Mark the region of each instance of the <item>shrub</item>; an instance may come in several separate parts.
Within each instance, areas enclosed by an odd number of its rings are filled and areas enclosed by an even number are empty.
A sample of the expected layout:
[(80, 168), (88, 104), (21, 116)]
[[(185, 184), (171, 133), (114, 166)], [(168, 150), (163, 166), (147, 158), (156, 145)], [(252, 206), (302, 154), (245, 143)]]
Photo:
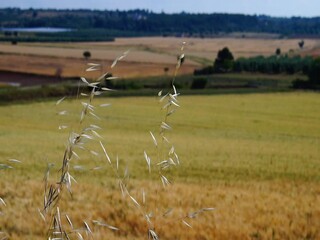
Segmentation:
[(207, 83), (207, 79), (205, 78), (194, 78), (191, 85), (191, 89), (203, 89), (205, 88)]

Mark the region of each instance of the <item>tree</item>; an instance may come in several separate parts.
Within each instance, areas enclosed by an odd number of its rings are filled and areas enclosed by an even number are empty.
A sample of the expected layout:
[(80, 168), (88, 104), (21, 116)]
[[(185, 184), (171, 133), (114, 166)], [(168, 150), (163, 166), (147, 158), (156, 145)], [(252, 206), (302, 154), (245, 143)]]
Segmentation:
[(298, 44), (301, 50), (304, 46), (304, 40), (300, 40), (302, 41), (298, 42)]
[(90, 51), (85, 51), (83, 52), (83, 56), (87, 61), (91, 56), (91, 55)]
[(277, 48), (275, 52), (276, 55), (279, 56), (281, 55), (281, 49), (279, 48)]
[(292, 83), (294, 88), (311, 89), (316, 89), (320, 90), (320, 57), (319, 57), (311, 61), (310, 66), (303, 66), (308, 69), (304, 69), (303, 71), (308, 71), (308, 81), (298, 79)]
[(217, 57), (215, 60), (214, 64), (214, 68), (215, 72), (228, 72), (232, 70), (233, 69), (234, 59), (233, 55), (227, 47), (226, 47), (221, 50), (218, 51)]
[(166, 74), (167, 76), (169, 69), (169, 67), (164, 67), (165, 76)]
[(318, 58), (314, 60), (310, 67), (308, 75), (309, 79), (309, 83), (314, 87), (316, 87), (320, 88), (320, 58)]

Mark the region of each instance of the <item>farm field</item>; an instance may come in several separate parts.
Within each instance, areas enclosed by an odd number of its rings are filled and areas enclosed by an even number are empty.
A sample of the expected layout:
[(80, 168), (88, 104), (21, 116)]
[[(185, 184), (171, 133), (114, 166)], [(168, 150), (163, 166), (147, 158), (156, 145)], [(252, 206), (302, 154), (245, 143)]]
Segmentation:
[[(91, 118), (88, 122), (101, 126), (99, 131), (113, 164), (119, 159), (119, 171), (124, 173), (127, 165), (130, 178), (127, 189), (142, 204), (142, 188), (146, 194), (146, 202), (143, 206), (148, 213), (152, 212), (155, 229), (162, 239), (320, 239), (320, 233), (320, 175), (320, 127), (320, 94), (309, 92), (290, 92), (292, 93), (215, 95), (205, 96), (181, 96), (179, 101), (181, 108), (168, 120), (173, 129), (168, 134), (169, 140), (173, 143), (182, 164), (167, 174), (173, 184), (164, 190), (159, 179), (149, 174), (143, 151), (148, 152), (154, 162), (154, 149), (149, 131), (156, 133), (162, 117), (157, 97), (101, 98), (94, 99), (95, 106), (111, 102), (111, 107), (95, 109), (100, 119)], [(12, 169), (0, 170), (0, 196), (7, 204), (0, 204), (0, 232), (8, 232), (11, 239), (44, 239), (45, 227), (37, 209), (42, 207), (43, 197), (43, 176), (48, 163), (55, 163), (50, 175), (52, 182), (56, 179), (70, 129), (78, 129), (82, 105), (79, 101), (67, 99), (57, 107), (53, 101), (0, 106), (0, 164), (10, 164)], [(89, 141), (86, 146), (95, 153), (79, 150), (80, 159), (73, 159), (71, 171), (77, 182), (73, 187), (73, 198), (66, 195), (62, 198), (61, 216), (67, 214), (73, 221), (75, 228), (81, 228), (84, 220), (92, 227), (94, 239), (147, 239), (147, 223), (128, 196), (123, 199), (114, 174), (104, 156), (98, 141)], [(211, 207), (216, 210), (202, 213), (194, 219), (184, 219), (192, 228), (183, 223), (181, 217), (202, 208)], [(98, 220), (119, 228), (116, 232), (104, 227), (93, 226), (92, 220)], [(165, 218), (161, 215), (169, 208), (174, 208), (172, 215)], [(71, 127), (58, 131), (58, 125), (65, 125)], [(66, 110), (68, 114), (63, 115), (56, 114)], [(19, 159), (21, 163), (12, 161), (8, 159)]]
[(6, 70), (33, 73), (46, 74), (55, 74), (58, 69), (62, 70), (62, 76), (79, 76), (82, 72), (86, 63), (82, 55), (85, 50), (89, 50), (93, 58), (88, 61), (100, 63), (107, 69), (115, 58), (121, 55), (125, 51), (130, 50), (130, 52), (121, 64), (123, 68), (119, 68), (119, 73), (124, 77), (151, 76), (164, 75), (164, 68), (169, 67), (169, 73), (173, 72), (180, 46), (182, 42), (186, 41), (186, 59), (182, 73), (193, 73), (194, 69), (198, 68), (202, 65), (210, 65), (214, 60), (218, 51), (224, 47), (229, 47), (235, 58), (242, 57), (247, 57), (260, 55), (269, 56), (274, 54), (276, 49), (280, 48), (282, 53), (287, 53), (291, 50), (291, 54), (312, 55), (317, 54), (320, 44), (319, 40), (315, 39), (305, 39), (305, 47), (301, 51), (298, 46), (299, 39), (253, 39), (231, 38), (200, 39), (198, 38), (178, 38), (145, 37), (141, 38), (121, 38), (117, 39), (113, 42), (56, 43), (20, 43), (17, 45), (13, 45), (6, 43), (0, 43), (0, 50), (1, 54), (0, 63), (0, 70)]

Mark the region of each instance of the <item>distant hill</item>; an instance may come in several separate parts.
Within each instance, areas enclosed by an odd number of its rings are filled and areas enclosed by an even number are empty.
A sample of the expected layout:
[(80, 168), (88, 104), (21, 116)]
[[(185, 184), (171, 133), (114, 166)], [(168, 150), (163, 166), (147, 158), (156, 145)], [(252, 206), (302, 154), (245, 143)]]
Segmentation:
[[(77, 10), (43, 10), (33, 9), (23, 10), (16, 8), (7, 8), (5, 9), (0, 9), (0, 28), (17, 27), (52, 27), (78, 29), (77, 34), (81, 37), (85, 38), (89, 34), (93, 34), (98, 30), (103, 31), (103, 37), (160, 35), (165, 36), (182, 36), (210, 37), (222, 34), (236, 32), (243, 33), (243, 38), (249, 32), (277, 34), (286, 37), (320, 37), (320, 17), (310, 18), (297, 17), (287, 18), (273, 17), (261, 15), (225, 14), (216, 13), (210, 14), (194, 14), (184, 13), (175, 14), (155, 13), (145, 10), (117, 11)], [(55, 33), (61, 36), (65, 35), (66, 33)], [(73, 33), (66, 34), (71, 37)], [(99, 36), (95, 37), (99, 40)]]

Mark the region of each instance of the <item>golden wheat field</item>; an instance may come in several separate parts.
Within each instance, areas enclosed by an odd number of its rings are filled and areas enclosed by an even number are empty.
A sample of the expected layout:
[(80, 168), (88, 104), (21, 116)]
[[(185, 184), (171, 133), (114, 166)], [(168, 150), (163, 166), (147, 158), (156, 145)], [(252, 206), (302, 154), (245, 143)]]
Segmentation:
[[(179, 109), (167, 119), (163, 121), (163, 113), (157, 97), (95, 98), (91, 104), (95, 106), (95, 113), (100, 119), (91, 114), (80, 124), (81, 101), (85, 102), (86, 98), (76, 100), (66, 99), (58, 105), (53, 101), (9, 105), (0, 107), (0, 167), (0, 196), (6, 205), (0, 202), (0, 236), (16, 239), (45, 239), (49, 223), (44, 222), (38, 210), (43, 208), (44, 186), (44, 174), (48, 163), (53, 163), (50, 173), (50, 182), (56, 185), (69, 133), (93, 124), (101, 127), (93, 139), (87, 138), (82, 148), (76, 149), (78, 157), (70, 161), (70, 172), (77, 182), (72, 182), (72, 196), (66, 190), (60, 200), (59, 209), (62, 224), (72, 239), (80, 239), (76, 232), (81, 233), (84, 239), (148, 239), (148, 218), (152, 222), (154, 231), (163, 239), (320, 239), (320, 166), (319, 162), (320, 154), (320, 99), (318, 93), (306, 92), (290, 93), (213, 95), (209, 96), (179, 96)], [(149, 171), (144, 155), (144, 150), (150, 156), (152, 165), (157, 169), (157, 154), (164, 154), (156, 149), (149, 131), (158, 139), (159, 123), (166, 121), (172, 128), (166, 135), (179, 157), (180, 164), (165, 173), (172, 184), (164, 188), (156, 170)], [(116, 172), (122, 180), (125, 175), (127, 192), (123, 197)], [(100, 140), (104, 144), (110, 163), (100, 145)], [(66, 216), (73, 222), (71, 228)], [(9, 164), (12, 168), (2, 169)], [(119, 230), (111, 230), (110, 225)], [(89, 226), (91, 233), (87, 229), (85, 223)]]
[(9, 44), (1, 43), (0, 48), (1, 55), (0, 62), (0, 70), (5, 70), (54, 75), (58, 69), (62, 72), (62, 76), (68, 77), (73, 76), (82, 76), (83, 65), (87, 63), (83, 58), (82, 53), (87, 50), (91, 52), (91, 62), (101, 63), (107, 69), (118, 56), (129, 50), (129, 53), (122, 63), (122, 68), (115, 70), (124, 77), (151, 76), (161, 75), (165, 74), (164, 68), (169, 68), (169, 73), (173, 72), (181, 43), (186, 41), (185, 55), (186, 53), (186, 60), (181, 73), (193, 73), (194, 69), (201, 67), (201, 65), (211, 65), (213, 62), (219, 50), (225, 47), (229, 47), (235, 58), (242, 57), (247, 57), (259, 55), (269, 56), (274, 54), (276, 49), (280, 48), (282, 53), (297, 54), (308, 54), (317, 53), (320, 43), (318, 39), (305, 39), (305, 47), (301, 50), (298, 46), (299, 39), (272, 39), (228, 38), (203, 39), (195, 38), (178, 38), (145, 37), (141, 38), (120, 38), (112, 42), (64, 43), (20, 43), (14, 46)]

